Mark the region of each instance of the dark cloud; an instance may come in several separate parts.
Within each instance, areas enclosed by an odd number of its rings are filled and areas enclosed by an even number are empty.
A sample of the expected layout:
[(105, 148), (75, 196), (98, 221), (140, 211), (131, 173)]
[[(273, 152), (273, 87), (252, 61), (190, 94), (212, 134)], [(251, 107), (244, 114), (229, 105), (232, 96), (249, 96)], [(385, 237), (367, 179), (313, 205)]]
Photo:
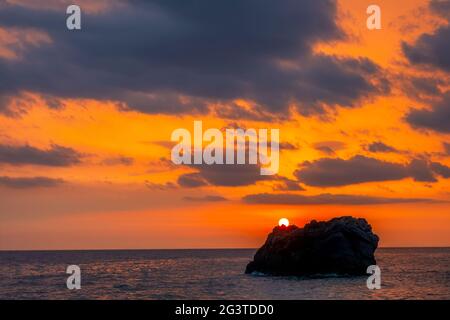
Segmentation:
[(401, 86), (401, 90), (411, 99), (426, 104), (433, 103), (441, 98), (445, 91), (447, 81), (443, 77), (438, 74), (431, 76), (426, 76), (422, 75), (418, 76), (410, 76), (403, 74), (394, 77), (395, 81)]
[(450, 167), (447, 166), (440, 163), (434, 162), (433, 162), (430, 164), (433, 171), (444, 178), (450, 178)]
[(317, 150), (325, 154), (330, 155), (334, 155), (336, 151), (344, 149), (346, 146), (346, 144), (342, 142), (338, 141), (323, 141), (312, 144), (314, 145), (312, 146)]
[(0, 113), (2, 113), (9, 116), (14, 116), (15, 114), (12, 109), (11, 106), (11, 104), (13, 97), (4, 93), (2, 95), (1, 88), (0, 91)]
[(378, 141), (372, 143), (367, 146), (367, 150), (371, 152), (377, 153), (378, 152), (398, 152), (398, 150), (397, 149), (382, 142)]
[(259, 165), (245, 164), (214, 164), (210, 165), (205, 164), (201, 165), (193, 165), (190, 167), (197, 169), (199, 172), (184, 174), (177, 179), (179, 184), (184, 187), (198, 187), (207, 185), (224, 186), (245, 186), (253, 184), (259, 181), (276, 179), (276, 176), (269, 176), (261, 175)]
[(448, 0), (432, 0), (429, 2), (429, 6), (432, 12), (447, 19), (448, 20), (450, 20), (450, 1)]
[(406, 115), (405, 120), (412, 126), (416, 128), (423, 129), (433, 130), (437, 132), (450, 133), (450, 91), (447, 91), (441, 99), (433, 104), (432, 104), (430, 109), (413, 109)]
[[(0, 86), (0, 113), (10, 117), (17, 117), (25, 113), (31, 103), (36, 101), (28, 95), (20, 93), (15, 91), (11, 92), (2, 92), (2, 88)], [(3, 85), (1, 76), (0, 72), (0, 84)], [(0, 59), (0, 65), (1, 63), (1, 57)]]
[(187, 173), (189, 174), (184, 174), (178, 177), (178, 184), (183, 187), (192, 188), (204, 186), (208, 185), (208, 182), (204, 179), (200, 173)]
[(133, 164), (134, 163), (134, 159), (130, 157), (122, 156), (116, 156), (118, 157), (113, 157), (105, 159), (102, 162), (102, 164), (107, 165), (112, 165), (110, 166), (118, 165), (122, 165), (129, 166)]
[(176, 169), (176, 165), (171, 160), (164, 157), (160, 157), (162, 158), (152, 160), (148, 162), (148, 168), (145, 173), (156, 173), (167, 172)]
[(450, 55), (448, 54), (450, 51), (450, 26), (446, 25), (437, 29), (433, 34), (423, 34), (417, 39), (415, 43), (411, 45), (404, 42), (402, 44), (402, 48), (405, 55), (412, 64), (427, 65), (447, 71), (450, 71)]
[[(424, 33), (412, 44), (402, 43), (402, 48), (405, 55), (411, 64), (422, 65), (446, 72), (450, 72), (450, 10), (450, 1), (446, 0), (433, 0), (428, 3), (431, 11), (447, 20), (447, 24), (438, 28), (432, 33)], [(426, 129), (444, 133), (450, 133), (450, 91), (443, 92), (443, 88), (447, 87), (447, 81), (438, 78), (422, 77), (418, 77), (412, 79), (412, 90), (406, 90), (411, 95), (415, 95), (419, 98), (434, 97), (440, 97), (440, 99), (433, 99), (429, 108), (423, 109), (411, 109), (404, 119), (412, 126), (419, 129)]]
[(356, 156), (350, 159), (346, 160), (338, 158), (325, 158), (310, 162), (303, 163), (302, 168), (295, 171), (294, 175), (302, 182), (311, 186), (325, 187), (338, 186), (374, 181), (399, 180), (408, 176), (406, 168), (401, 164), (386, 162), (363, 156)]
[(196, 169), (197, 172), (183, 174), (178, 177), (178, 184), (182, 187), (193, 188), (205, 186), (214, 186), (233, 187), (253, 185), (261, 181), (266, 181), (273, 182), (273, 190), (294, 191), (301, 191), (305, 190), (300, 184), (299, 182), (280, 175), (261, 175), (261, 165), (245, 164), (218, 164), (206, 165), (208, 164), (194, 165), (195, 164), (186, 166), (192, 169)]
[[(275, 0), (265, 0), (263, 6), (259, 0), (233, 0), (217, 2), (202, 0), (189, 3), (183, 0), (124, 1), (124, 5), (97, 13), (83, 12), (82, 31), (68, 32), (61, 14), (65, 10), (50, 10), (7, 4), (0, 5), (0, 26), (17, 28), (33, 28), (47, 33), (52, 42), (25, 47), (19, 60), (0, 59), (0, 79), (3, 95), (14, 95), (22, 90), (41, 93), (52, 98), (47, 100), (52, 107), (60, 107), (57, 98), (89, 98), (118, 101), (121, 107), (151, 113), (205, 112), (208, 102), (232, 103), (237, 97), (251, 100), (262, 110), (284, 116), (290, 105), (294, 104), (302, 114), (317, 114), (337, 105), (349, 107), (357, 106), (359, 101), (389, 91), (389, 84), (380, 68), (370, 60), (314, 54), (312, 48), (315, 42), (342, 39), (346, 37), (336, 24), (337, 5), (335, 1), (287, 0), (281, 5)], [(259, 112), (257, 116), (264, 116), (265, 112)]]
[(440, 87), (441, 86), (445, 85), (445, 83), (442, 79), (438, 79), (430, 77), (413, 77), (410, 81), (410, 87), (407, 94), (417, 97), (428, 96), (437, 96), (442, 93)]
[(295, 81), (305, 84), (294, 88), (296, 95), (294, 100), (300, 104), (299, 110), (303, 115), (324, 112), (324, 105), (338, 105), (350, 107), (354, 107), (361, 98), (366, 98), (374, 94), (384, 94), (388, 93), (390, 89), (390, 85), (387, 79), (383, 78), (381, 69), (371, 61), (365, 58), (356, 59), (325, 56), (319, 56), (314, 57), (311, 61), (307, 61), (307, 65), (303, 66), (304, 74)]
[(315, 147), (315, 149), (325, 154), (330, 155), (334, 155), (335, 153), (333, 149), (328, 146), (317, 146), (319, 147)]
[(160, 184), (161, 183), (156, 183), (149, 181), (145, 181), (145, 186), (150, 189), (153, 190), (160, 190), (162, 191), (175, 189), (178, 187), (177, 184), (176, 184), (172, 182), (168, 182)]
[(421, 159), (413, 159), (409, 165), (408, 167), (408, 171), (410, 175), (415, 181), (424, 182), (436, 182), (437, 180), (432, 170), (428, 161)]
[(220, 118), (231, 120), (248, 120), (257, 121), (270, 122), (278, 120), (287, 120), (289, 117), (289, 115), (278, 114), (276, 115), (267, 111), (262, 108), (258, 108), (258, 105), (255, 105), (251, 108), (244, 108), (236, 104), (231, 102), (232, 103), (221, 104), (214, 108), (214, 115)]
[(49, 95), (43, 95), (42, 97), (44, 100), (48, 108), (49, 107), (51, 109), (61, 109), (64, 107), (64, 103), (59, 99), (56, 97)]
[(419, 182), (436, 182), (436, 174), (446, 178), (445, 170), (424, 159), (413, 159), (409, 164), (393, 163), (359, 155), (346, 160), (338, 158), (325, 158), (310, 162), (303, 163), (301, 168), (295, 171), (294, 174), (300, 181), (307, 185), (318, 187), (329, 187), (342, 186), (361, 183), (382, 181), (399, 180), (406, 178), (411, 178)]
[(444, 142), (443, 141), (444, 152), (445, 150), (445, 155), (446, 155), (450, 156), (450, 143)]
[(243, 197), (243, 201), (250, 204), (268, 204), (291, 205), (376, 205), (387, 204), (404, 203), (427, 202), (434, 202), (430, 199), (410, 198), (393, 198), (375, 197), (360, 195), (327, 194), (323, 194), (310, 196), (293, 194), (273, 194), (264, 193), (260, 194), (254, 194)]
[[(412, 64), (425, 65), (440, 69), (444, 71), (450, 71), (450, 55), (448, 54), (450, 51), (450, 24), (448, 23), (438, 28), (432, 33), (423, 33), (412, 45), (405, 42), (402, 43), (402, 48), (405, 55)], [(440, 16), (450, 22), (450, 1), (446, 0), (433, 0), (429, 2), (429, 7), (432, 12)], [(422, 82), (421, 86), (423, 85), (428, 86)]]
[(227, 199), (221, 196), (209, 195), (201, 197), (192, 197), (188, 196), (183, 198), (184, 200), (194, 202), (218, 202), (227, 201)]
[(283, 177), (279, 177), (275, 180), (278, 182), (274, 184), (273, 189), (273, 190), (286, 191), (303, 191), (305, 190), (297, 181)]
[(301, 148), (297, 145), (289, 142), (280, 142), (279, 145), (279, 149), (280, 151), (289, 150), (298, 150)]
[(0, 145), (0, 163), (3, 163), (15, 165), (38, 165), (62, 167), (77, 164), (81, 162), (82, 155), (73, 149), (53, 144), (50, 148), (45, 150), (36, 148), (28, 145), (20, 146)]
[(0, 176), (0, 186), (11, 188), (22, 189), (30, 188), (49, 187), (55, 187), (65, 183), (63, 179), (56, 179), (45, 177), (16, 177)]

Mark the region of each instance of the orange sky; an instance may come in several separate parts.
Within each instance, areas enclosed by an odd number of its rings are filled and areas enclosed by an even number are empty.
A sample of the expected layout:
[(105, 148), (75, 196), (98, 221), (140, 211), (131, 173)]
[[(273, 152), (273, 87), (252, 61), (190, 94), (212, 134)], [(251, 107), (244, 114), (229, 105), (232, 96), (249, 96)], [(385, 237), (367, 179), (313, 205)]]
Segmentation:
[[(60, 98), (63, 108), (49, 108), (39, 92), (24, 91), (14, 100), (12, 109), (22, 111), (14, 115), (0, 113), (0, 144), (14, 146), (28, 145), (45, 151), (56, 145), (72, 148), (83, 155), (80, 163), (68, 166), (0, 163), (0, 177), (45, 177), (65, 180), (63, 184), (52, 187), (26, 188), (12, 188), (0, 185), (0, 250), (21, 249), (185, 248), (258, 247), (281, 216), (300, 226), (312, 219), (320, 220), (343, 215), (351, 215), (366, 218), (380, 237), (380, 246), (450, 246), (450, 180), (439, 176), (434, 183), (415, 181), (410, 176), (400, 180), (371, 182), (325, 187), (301, 184), (304, 191), (280, 191), (273, 187), (280, 181), (261, 181), (250, 185), (233, 187), (208, 185), (197, 188), (187, 188), (176, 184), (179, 176), (197, 170), (170, 164), (170, 135), (177, 127), (192, 130), (194, 120), (202, 120), (204, 128), (224, 128), (235, 122), (246, 128), (280, 128), (280, 141), (297, 147), (293, 150), (281, 150), (279, 176), (295, 180), (294, 173), (300, 163), (328, 157), (346, 159), (359, 155), (405, 165), (415, 158), (426, 155), (431, 160), (450, 167), (449, 155), (444, 153), (444, 143), (450, 143), (449, 133), (415, 129), (404, 121), (405, 114), (413, 107), (428, 108), (428, 103), (408, 93), (403, 81), (406, 77), (423, 76), (437, 77), (443, 81), (442, 90), (448, 89), (449, 73), (412, 67), (403, 55), (401, 42), (413, 43), (422, 33), (431, 33), (447, 22), (430, 12), (425, 0), (377, 1), (382, 10), (382, 30), (370, 31), (365, 27), (365, 9), (373, 1), (357, 0), (340, 0), (338, 4), (337, 22), (348, 34), (348, 38), (337, 41), (315, 43), (313, 52), (350, 57), (366, 57), (385, 69), (392, 84), (391, 93), (362, 101), (356, 108), (337, 107), (325, 117), (301, 115), (295, 111), (288, 120), (272, 121), (235, 120), (218, 117), (215, 113), (188, 115), (152, 114), (121, 110), (114, 101), (97, 100), (93, 98)], [(248, 204), (241, 199), (245, 196), (260, 193), (285, 193), (309, 196), (324, 194), (360, 195), (383, 198), (411, 198), (432, 199), (428, 202), (367, 205), (320, 204), (316, 205)], [(41, 31), (34, 29), (5, 28), (0, 26), (0, 60), (22, 59), (19, 52), (10, 48), (19, 42), (23, 47), (49, 45), (55, 40)], [(374, 153), (367, 150), (367, 145), (379, 140), (398, 151)], [(189, 201), (185, 198), (209, 196), (220, 196), (227, 200), (215, 202)], [(88, 8), (94, 12), (105, 10), (103, 1)], [(317, 148), (322, 144), (335, 149), (329, 154)], [(236, 99), (236, 103), (253, 107), (248, 101)], [(60, 5), (56, 2), (47, 2), (50, 8)]]

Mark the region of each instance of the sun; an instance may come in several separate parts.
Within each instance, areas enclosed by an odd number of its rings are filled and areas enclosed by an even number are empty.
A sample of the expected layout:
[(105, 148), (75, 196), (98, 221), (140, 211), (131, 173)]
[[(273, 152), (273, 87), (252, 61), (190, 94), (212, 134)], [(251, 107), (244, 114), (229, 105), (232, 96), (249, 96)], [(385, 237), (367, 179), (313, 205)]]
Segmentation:
[(285, 218), (281, 218), (279, 221), (279, 226), (282, 227), (280, 226), (285, 226), (285, 227), (289, 226), (289, 220)]

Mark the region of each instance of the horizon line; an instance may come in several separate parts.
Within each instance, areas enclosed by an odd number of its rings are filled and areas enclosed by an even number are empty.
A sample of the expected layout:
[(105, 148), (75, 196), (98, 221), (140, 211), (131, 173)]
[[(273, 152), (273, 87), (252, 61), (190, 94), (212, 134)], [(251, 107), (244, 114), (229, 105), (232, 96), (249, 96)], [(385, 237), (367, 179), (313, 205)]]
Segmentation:
[[(168, 251), (185, 250), (257, 250), (260, 248), (242, 247), (218, 247), (216, 248), (108, 248), (98, 249), (100, 248), (92, 249), (0, 249), (0, 253), (9, 252), (51, 252), (74, 251), (160, 251), (164, 250)], [(446, 246), (385, 246), (379, 247), (376, 249), (443, 249), (450, 248), (450, 245)]]

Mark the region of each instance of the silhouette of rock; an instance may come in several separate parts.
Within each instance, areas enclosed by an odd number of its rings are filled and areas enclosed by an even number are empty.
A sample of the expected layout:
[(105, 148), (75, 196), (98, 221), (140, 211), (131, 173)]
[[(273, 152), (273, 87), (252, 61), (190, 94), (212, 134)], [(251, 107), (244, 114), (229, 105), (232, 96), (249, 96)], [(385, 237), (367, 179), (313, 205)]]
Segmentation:
[(374, 253), (377, 247), (379, 239), (365, 219), (346, 216), (323, 222), (312, 221), (301, 228), (294, 225), (277, 227), (269, 234), (265, 243), (256, 253), (253, 260), (246, 267), (245, 273), (259, 272), (272, 275), (297, 275), (295, 276), (328, 274), (347, 275), (365, 275), (368, 266), (376, 264)]

